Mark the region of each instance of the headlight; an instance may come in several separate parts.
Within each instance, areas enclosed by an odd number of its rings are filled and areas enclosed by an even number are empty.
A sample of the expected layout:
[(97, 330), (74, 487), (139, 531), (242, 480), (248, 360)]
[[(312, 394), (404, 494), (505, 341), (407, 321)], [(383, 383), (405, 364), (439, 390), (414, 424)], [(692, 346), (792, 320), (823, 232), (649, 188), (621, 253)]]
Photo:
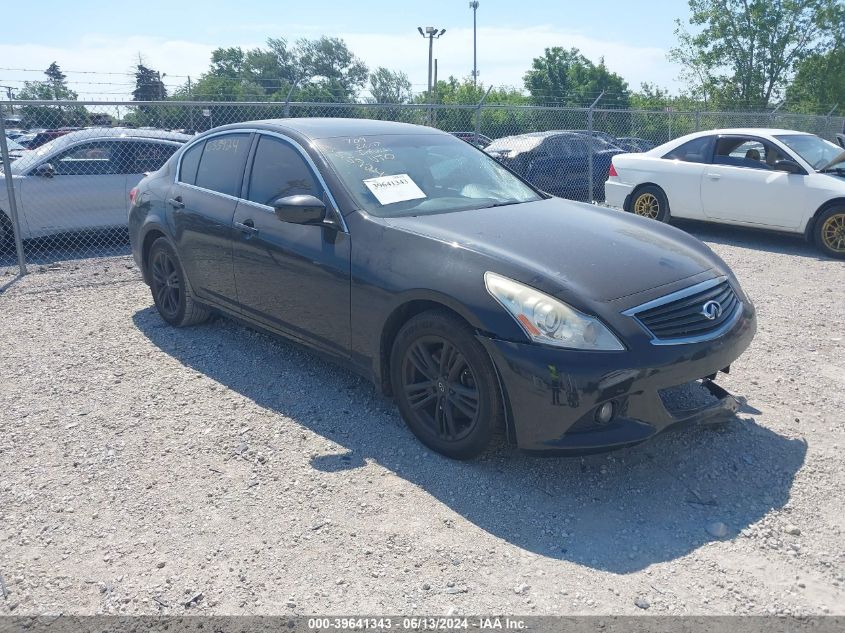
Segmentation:
[(601, 321), (594, 317), (588, 316), (558, 300), (535, 289), (489, 271), (484, 276), (486, 289), (517, 321), (532, 341), (567, 348), (590, 350), (612, 351), (625, 349), (622, 344)]

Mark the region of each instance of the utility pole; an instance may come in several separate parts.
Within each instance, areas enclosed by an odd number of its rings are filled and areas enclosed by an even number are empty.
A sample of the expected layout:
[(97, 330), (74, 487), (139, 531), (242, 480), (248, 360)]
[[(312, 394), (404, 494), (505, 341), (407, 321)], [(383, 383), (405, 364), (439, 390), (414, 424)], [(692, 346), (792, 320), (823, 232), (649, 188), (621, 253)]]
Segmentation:
[(439, 30), (435, 27), (428, 26), (424, 32), (421, 26), (417, 28), (422, 37), (429, 40), (428, 67), (428, 99), (431, 100), (432, 96), (433, 58), (433, 39), (438, 39), (447, 31), (444, 29)]
[[(0, 88), (5, 88), (7, 93), (8, 98), (9, 102), (14, 100), (13, 90), (17, 90), (14, 87), (5, 85), (0, 85)], [(10, 105), (9, 107), (10, 115), (14, 115), (14, 108)]]
[[(432, 101), (436, 103), (437, 99), (437, 79), (438, 75), (437, 71), (438, 61), (435, 57), (434, 62), (434, 69), (433, 92), (433, 97)], [(431, 113), (433, 124), (436, 125), (437, 111), (433, 109)]]
[(473, 69), (472, 74), (474, 86), (477, 86), (477, 79), (478, 75), (477, 64), (477, 40), (476, 17), (477, 10), (479, 6), (478, 0), (469, 1), (469, 6), (473, 11)]

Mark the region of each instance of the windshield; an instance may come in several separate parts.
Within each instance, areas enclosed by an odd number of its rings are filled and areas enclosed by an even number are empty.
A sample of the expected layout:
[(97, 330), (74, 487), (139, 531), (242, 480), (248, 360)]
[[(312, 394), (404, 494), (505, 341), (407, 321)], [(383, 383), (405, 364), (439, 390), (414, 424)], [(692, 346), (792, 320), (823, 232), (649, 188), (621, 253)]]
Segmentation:
[(382, 135), (320, 139), (316, 144), (331, 164), (358, 205), (367, 212), (380, 217), (391, 217), (430, 214), (473, 209), (540, 200), (541, 196), (494, 160), (463, 141), (446, 134), (415, 135)]
[(822, 169), (844, 150), (835, 144), (810, 134), (796, 134), (794, 135), (778, 135), (774, 137), (780, 141), (795, 152), (815, 169)]
[(7, 136), (7, 146), (10, 151), (18, 151), (26, 149), (21, 145), (12, 139)]

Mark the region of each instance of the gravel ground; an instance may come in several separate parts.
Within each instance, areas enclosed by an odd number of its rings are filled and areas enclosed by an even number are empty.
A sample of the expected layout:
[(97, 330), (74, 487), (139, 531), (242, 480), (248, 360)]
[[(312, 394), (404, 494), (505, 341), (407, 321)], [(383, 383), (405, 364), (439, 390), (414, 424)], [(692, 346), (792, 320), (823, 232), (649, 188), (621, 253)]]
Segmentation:
[(0, 312), (3, 377), (0, 388), (0, 614), (58, 613), (337, 614), (361, 613), (672, 614), (845, 614), (845, 469), (842, 458), (845, 399), (845, 263), (817, 257), (812, 249), (792, 239), (728, 229), (688, 225), (732, 266), (759, 310), (759, 332), (751, 348), (719, 383), (749, 401), (738, 417), (723, 426), (677, 430), (633, 449), (585, 458), (542, 458), (504, 447), (481, 462), (452, 462), (423, 448), (404, 427), (395, 408), (363, 380), (324, 362), (308, 351), (221, 319), (193, 329), (171, 329), (153, 312), (148, 291), (127, 257), (79, 260), (41, 269), (21, 279), (0, 275)]

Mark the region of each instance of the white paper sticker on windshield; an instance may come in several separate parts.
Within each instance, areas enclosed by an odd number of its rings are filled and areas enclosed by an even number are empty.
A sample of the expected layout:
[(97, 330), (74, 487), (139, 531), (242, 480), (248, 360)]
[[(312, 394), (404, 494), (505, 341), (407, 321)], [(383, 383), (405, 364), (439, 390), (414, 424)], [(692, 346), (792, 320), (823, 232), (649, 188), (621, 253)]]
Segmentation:
[(404, 201), (425, 198), (426, 195), (407, 174), (398, 174), (368, 179), (362, 181), (376, 198), (381, 205), (386, 205)]

